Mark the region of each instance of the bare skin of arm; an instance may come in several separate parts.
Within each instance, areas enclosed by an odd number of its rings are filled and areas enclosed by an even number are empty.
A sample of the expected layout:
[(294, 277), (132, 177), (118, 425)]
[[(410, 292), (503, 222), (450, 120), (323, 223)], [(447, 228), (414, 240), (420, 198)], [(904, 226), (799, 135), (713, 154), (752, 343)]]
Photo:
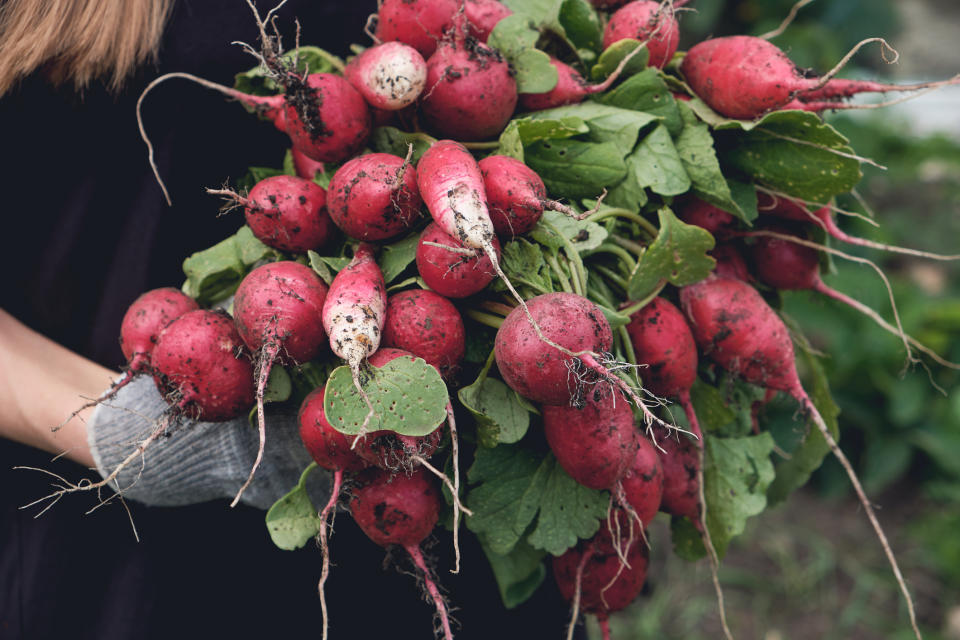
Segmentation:
[(84, 466), (93, 467), (94, 463), (87, 441), (86, 423), (95, 408), (90, 406), (54, 432), (54, 428), (90, 399), (98, 397), (119, 374), (72, 352), (28, 328), (0, 308), (0, 436), (58, 455), (63, 454)]

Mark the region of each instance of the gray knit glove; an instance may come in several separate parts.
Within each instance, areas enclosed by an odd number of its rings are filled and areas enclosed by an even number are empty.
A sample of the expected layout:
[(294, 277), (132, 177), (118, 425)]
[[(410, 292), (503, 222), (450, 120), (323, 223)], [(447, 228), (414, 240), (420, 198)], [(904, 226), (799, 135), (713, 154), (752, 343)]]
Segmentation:
[[(129, 464), (112, 484), (125, 498), (156, 506), (179, 506), (223, 498), (232, 499), (250, 474), (259, 446), (258, 432), (244, 417), (227, 422), (213, 423), (192, 421), (185, 418), (170, 433), (149, 445), (142, 457)], [(157, 420), (168, 407), (149, 376), (140, 376), (118, 391), (117, 395), (98, 406), (87, 426), (89, 445), (99, 473), (105, 477), (156, 428)], [(303, 469), (312, 461), (300, 438), (295, 417), (269, 414), (266, 423), (266, 445), (264, 457), (251, 484), (244, 493), (240, 501), (265, 510), (296, 485)], [(325, 485), (325, 474), (313, 473), (310, 477)]]

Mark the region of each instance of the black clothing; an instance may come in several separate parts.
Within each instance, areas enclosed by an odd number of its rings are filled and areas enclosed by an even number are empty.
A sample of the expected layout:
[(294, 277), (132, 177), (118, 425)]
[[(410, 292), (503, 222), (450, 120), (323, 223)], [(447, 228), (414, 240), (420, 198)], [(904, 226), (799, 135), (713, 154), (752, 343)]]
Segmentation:
[[(217, 218), (218, 202), (202, 190), (242, 176), (248, 166), (279, 166), (288, 143), (285, 136), (217, 93), (179, 79), (156, 88), (145, 101), (144, 119), (175, 206), (168, 208), (151, 173), (135, 121), (135, 102), (143, 87), (162, 72), (186, 71), (230, 86), (235, 72), (254, 66), (255, 60), (230, 41), (256, 43), (257, 35), (249, 8), (240, 0), (178, 0), (167, 27), (158, 66), (142, 69), (118, 97), (95, 85), (79, 96), (71, 87), (53, 88), (37, 74), (0, 100), (0, 139), (3, 149), (4, 246), (0, 253), (5, 275), (0, 305), (27, 325), (75, 351), (113, 368), (123, 363), (117, 339), (124, 309), (144, 290), (181, 284), (183, 258), (230, 235), (244, 222), (239, 213)], [(322, 558), (315, 547), (287, 553), (272, 547), (260, 511), (248, 508), (229, 509), (226, 502), (171, 509), (128, 505), (142, 542), (135, 543), (125, 511), (117, 502), (83, 517), (96, 500), (91, 495), (69, 495), (41, 517), (17, 508), (49, 492), (49, 479), (36, 472), (11, 470), (17, 464), (53, 470), (75, 480), (92, 472), (30, 449), (3, 441), (0, 454), (0, 639), (263, 638), (318, 635), (321, 616), (315, 589)], [(338, 517), (332, 547), (334, 565), (327, 588), (332, 638), (430, 638), (432, 607), (420, 598), (415, 578), (381, 566), (385, 552), (364, 537), (348, 516)], [(568, 613), (549, 578), (535, 599), (512, 613), (504, 610), (484, 556), (470, 534), (464, 536), (464, 567), (460, 576), (448, 574), (452, 553), (448, 535), (431, 552), (442, 562), (437, 573), (463, 626), (458, 638), (560, 637)], [(293, 15), (301, 18), (303, 44), (316, 44), (343, 56), (350, 41), (366, 40), (361, 29), (375, 2), (289, 1), (278, 15), (288, 48), (293, 44)]]

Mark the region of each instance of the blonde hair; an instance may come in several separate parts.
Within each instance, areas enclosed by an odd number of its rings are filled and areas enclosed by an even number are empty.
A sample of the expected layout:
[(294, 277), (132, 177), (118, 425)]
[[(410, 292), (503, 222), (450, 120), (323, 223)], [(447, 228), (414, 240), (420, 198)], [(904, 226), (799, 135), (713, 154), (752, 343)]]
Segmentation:
[(36, 71), (43, 72), (55, 85), (70, 82), (78, 89), (86, 87), (94, 79), (103, 78), (111, 90), (119, 89), (127, 76), (143, 63), (155, 58), (166, 21), (174, 0), (0, 0), (0, 97), (22, 79)]

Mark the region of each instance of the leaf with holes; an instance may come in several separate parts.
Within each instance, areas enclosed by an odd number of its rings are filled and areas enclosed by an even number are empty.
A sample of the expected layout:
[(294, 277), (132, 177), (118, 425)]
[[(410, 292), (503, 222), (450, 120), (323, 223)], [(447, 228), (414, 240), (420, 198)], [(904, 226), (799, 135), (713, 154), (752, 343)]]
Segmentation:
[(577, 220), (561, 213), (547, 210), (543, 214), (537, 225), (531, 232), (531, 237), (539, 243), (555, 250), (559, 250), (565, 246), (564, 238), (580, 253), (593, 250), (599, 247), (608, 236), (608, 231), (596, 223), (583, 220)]
[(633, 161), (630, 166), (636, 176), (638, 184), (658, 194), (668, 196), (680, 195), (690, 189), (691, 183), (682, 161), (666, 127), (659, 125), (643, 138), (629, 157)]
[(847, 138), (825, 123), (814, 113), (798, 111), (780, 111), (770, 113), (748, 128), (737, 120), (717, 127), (716, 138), (723, 162), (739, 172), (751, 177), (758, 183), (797, 198), (813, 202), (828, 203), (833, 196), (850, 191), (861, 180), (860, 160), (855, 156)]
[(525, 160), (527, 165), (541, 176), (549, 193), (562, 195), (572, 199), (587, 198), (596, 198), (605, 186), (618, 182), (625, 176), (626, 170), (622, 153), (616, 144), (612, 142), (596, 143), (569, 139), (537, 142), (525, 149)]
[(556, 119), (534, 119), (527, 117), (512, 120), (500, 135), (497, 154), (512, 157), (524, 161), (524, 145), (528, 145), (541, 140), (562, 139), (590, 132), (586, 124), (580, 117), (569, 116)]
[[(446, 407), (449, 400), (446, 387), (437, 370), (422, 359), (397, 358), (378, 368), (368, 367), (361, 373), (361, 384), (374, 409), (367, 428), (368, 432), (386, 430), (409, 436), (423, 436), (433, 432), (446, 416)], [(349, 367), (342, 366), (335, 369), (327, 382), (324, 400), (324, 412), (331, 425), (340, 432), (349, 435), (358, 435), (368, 413), (368, 407), (355, 387)]]

